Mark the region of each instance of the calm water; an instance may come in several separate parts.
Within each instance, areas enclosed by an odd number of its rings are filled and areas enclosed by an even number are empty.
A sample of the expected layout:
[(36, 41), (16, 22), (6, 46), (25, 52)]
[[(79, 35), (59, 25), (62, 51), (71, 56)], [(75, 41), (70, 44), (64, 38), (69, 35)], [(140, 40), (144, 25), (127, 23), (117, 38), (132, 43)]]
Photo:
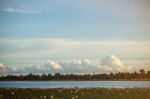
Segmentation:
[(122, 88), (127, 87), (150, 87), (150, 81), (1, 81), (0, 83), (0, 87), (10, 87), (25, 88), (67, 88), (78, 87), (82, 88), (87, 87), (113, 87), (120, 88), (124, 87)]

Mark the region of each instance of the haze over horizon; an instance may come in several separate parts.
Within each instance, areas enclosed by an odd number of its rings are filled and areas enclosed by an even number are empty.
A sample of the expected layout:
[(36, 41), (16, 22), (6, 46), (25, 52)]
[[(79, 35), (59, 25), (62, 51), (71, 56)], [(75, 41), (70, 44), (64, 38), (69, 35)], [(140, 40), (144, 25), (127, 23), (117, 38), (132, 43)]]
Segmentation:
[(90, 73), (97, 72), (101, 73), (114, 72), (132, 72), (141, 69), (150, 70), (150, 4), (150, 0), (63, 0), (59, 1), (53, 0), (0, 0), (0, 75), (12, 74), (37, 73), (53, 73), (57, 72), (64, 73)]

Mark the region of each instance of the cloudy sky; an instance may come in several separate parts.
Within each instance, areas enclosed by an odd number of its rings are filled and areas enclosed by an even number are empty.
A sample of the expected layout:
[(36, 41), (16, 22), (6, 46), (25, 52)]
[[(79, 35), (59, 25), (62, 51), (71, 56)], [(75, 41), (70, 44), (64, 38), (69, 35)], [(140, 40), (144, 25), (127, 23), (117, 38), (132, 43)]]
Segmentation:
[(100, 73), (110, 72), (131, 71), (138, 70), (142, 68), (146, 70), (150, 70), (150, 0), (58, 0), (0, 0), (0, 75), (13, 74), (22, 74), (31, 72), (36, 73), (53, 73), (57, 72), (66, 73), (91, 73), (95, 72)]

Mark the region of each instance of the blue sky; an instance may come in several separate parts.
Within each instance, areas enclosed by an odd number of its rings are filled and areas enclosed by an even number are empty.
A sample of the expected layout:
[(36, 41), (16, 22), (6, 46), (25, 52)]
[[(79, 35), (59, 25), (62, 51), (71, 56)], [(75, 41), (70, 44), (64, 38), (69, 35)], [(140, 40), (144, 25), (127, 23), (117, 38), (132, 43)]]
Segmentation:
[[(43, 68), (48, 68), (45, 62), (49, 61), (50, 72), (56, 72), (55, 69), (63, 69), (59, 72), (67, 73), (71, 72), (76, 73), (80, 73), (86, 69), (84, 63), (83, 65), (85, 59), (90, 61), (90, 65), (95, 66), (93, 71), (87, 70), (89, 72), (109, 72), (103, 68), (105, 68), (112, 72), (117, 70), (113, 68), (118, 64), (113, 65), (106, 62), (105, 66), (101, 67), (103, 58), (109, 56), (108, 61), (112, 61), (117, 63), (118, 59), (123, 65), (123, 67), (127, 67), (123, 70), (128, 70), (127, 68), (135, 68), (133, 70), (137, 70), (140, 68), (144, 68), (149, 70), (150, 48), (150, 43), (149, 39), (150, 35), (150, 19), (149, 21), (150, 13), (150, 4), (149, 0), (110, 0), (63, 0), (59, 1), (53, 0), (0, 0), (0, 64), (1, 74), (14, 73), (22, 73), (27, 71), (26, 68), (30, 68), (31, 71), (44, 72), (39, 70), (33, 70), (33, 69), (43, 65)], [(73, 67), (71, 68), (63, 64), (72, 64)], [(73, 60), (78, 60), (79, 64), (74, 64)], [(81, 65), (77, 70), (77, 65)], [(53, 68), (53, 65), (55, 66), (58, 68)], [(98, 67), (100, 71), (96, 71)]]

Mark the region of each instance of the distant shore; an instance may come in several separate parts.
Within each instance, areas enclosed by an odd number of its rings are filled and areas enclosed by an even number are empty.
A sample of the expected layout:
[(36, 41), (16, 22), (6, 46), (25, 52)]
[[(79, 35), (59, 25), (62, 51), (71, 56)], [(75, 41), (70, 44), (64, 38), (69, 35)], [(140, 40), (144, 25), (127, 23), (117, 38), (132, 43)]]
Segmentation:
[(100, 87), (94, 88), (80, 88), (74, 87), (76, 88), (59, 88), (47, 89), (29, 88), (0, 88), (0, 99), (150, 99), (150, 88), (98, 88)]
[(140, 69), (142, 70), (139, 70), (139, 72), (135, 71), (136, 72), (124, 72), (108, 73), (103, 73), (83, 74), (84, 75), (78, 74), (69, 74), (57, 73), (53, 74), (49, 73), (45, 74), (46, 73), (40, 74), (34, 74), (30, 73), (25, 75), (10, 75), (0, 76), (0, 81), (150, 81), (150, 71), (145, 71), (144, 69)]

